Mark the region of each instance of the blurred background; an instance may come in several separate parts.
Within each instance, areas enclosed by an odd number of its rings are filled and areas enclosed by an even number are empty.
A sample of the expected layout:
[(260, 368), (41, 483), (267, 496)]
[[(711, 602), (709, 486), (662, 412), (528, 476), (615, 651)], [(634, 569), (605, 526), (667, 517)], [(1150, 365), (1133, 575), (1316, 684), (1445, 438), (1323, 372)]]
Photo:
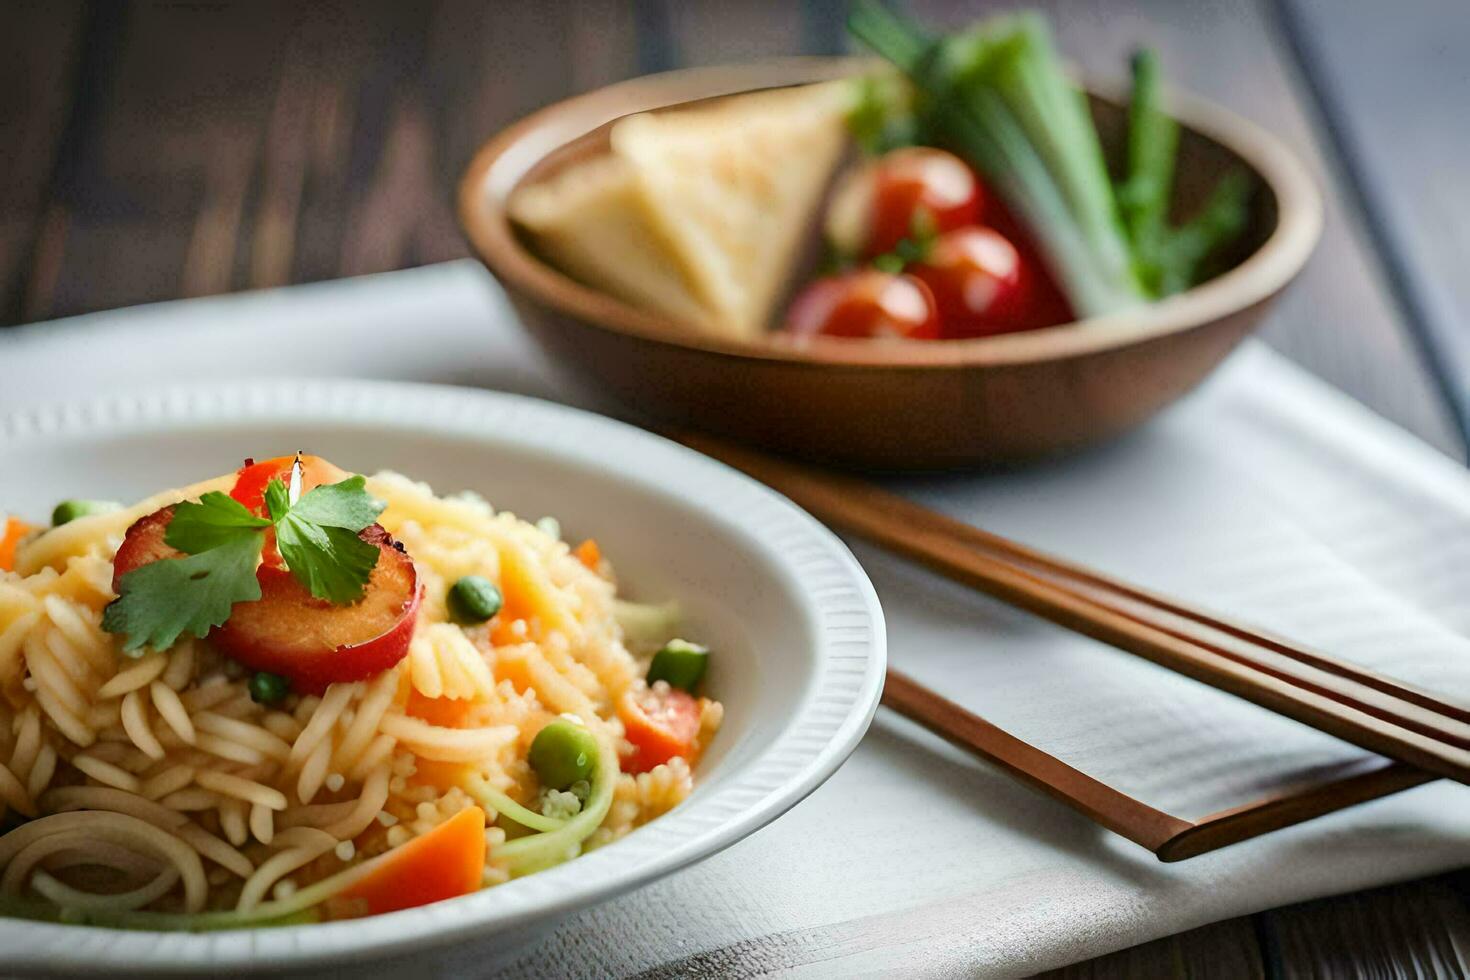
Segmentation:
[[(465, 256), (450, 204), (455, 182), (477, 145), (515, 118), (557, 99), (627, 77), (685, 66), (798, 53), (832, 54), (847, 51), (841, 0), (585, 0), (581, 2), (229, 2), (201, 0), (9, 2), (0, 15), (0, 325), (47, 319), (139, 303), (359, 275)], [(1046, 0), (1065, 52), (1086, 71), (1117, 77), (1135, 44), (1155, 44), (1171, 81), (1225, 104), (1277, 133), (1303, 153), (1327, 187), (1328, 225), (1314, 262), (1263, 332), (1274, 346), (1450, 454), (1462, 455), (1470, 344), (1461, 328), (1470, 311), (1470, 171), (1461, 163), (1470, 144), (1470, 3), (1454, 0)], [(999, 7), (979, 0), (928, 0), (908, 5), (922, 18), (952, 25)]]

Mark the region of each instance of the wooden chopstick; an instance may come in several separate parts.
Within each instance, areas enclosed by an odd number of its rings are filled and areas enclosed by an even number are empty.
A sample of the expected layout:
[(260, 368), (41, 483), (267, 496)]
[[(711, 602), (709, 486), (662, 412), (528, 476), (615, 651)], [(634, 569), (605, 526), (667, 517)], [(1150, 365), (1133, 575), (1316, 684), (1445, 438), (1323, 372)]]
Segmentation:
[(888, 671), (881, 703), (964, 749), (992, 762), (1017, 779), (1071, 807), (1107, 829), (1150, 850), (1163, 862), (1180, 861), (1353, 805), (1421, 785), (1438, 777), (1425, 771), (1383, 758), (1366, 757), (1346, 767), (1347, 771), (1325, 783), (1284, 787), (1267, 797), (1191, 820), (1178, 817), (1137, 800), (1027, 743), (892, 668)]
[(1136, 800), (1001, 729), (892, 668), (886, 675), (882, 704), (965, 749), (980, 754), (1018, 779), (1076, 809), (1102, 826), (1155, 852), (1195, 828), (1194, 824)]
[[(782, 493), (832, 527), (854, 533), (937, 572), (1066, 627), (1253, 702), (1372, 751), (1461, 782), (1470, 783), (1470, 712), (1392, 679), (1225, 620), (974, 528), (852, 477), (806, 467), (706, 437), (680, 434), (681, 441), (744, 471)], [(925, 724), (934, 709), (911, 698), (896, 704), (897, 709)]]

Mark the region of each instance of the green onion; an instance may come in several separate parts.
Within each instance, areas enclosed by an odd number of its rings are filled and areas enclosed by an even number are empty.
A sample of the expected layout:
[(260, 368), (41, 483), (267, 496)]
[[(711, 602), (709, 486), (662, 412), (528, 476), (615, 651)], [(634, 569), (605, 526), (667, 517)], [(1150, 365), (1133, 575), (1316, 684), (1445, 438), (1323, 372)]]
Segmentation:
[(1162, 272), (1160, 291), (1163, 296), (1185, 289), (1201, 280), (1200, 273), (1207, 259), (1221, 247), (1238, 236), (1245, 228), (1249, 215), (1249, 202), (1254, 187), (1243, 172), (1237, 170), (1229, 173), (1219, 181), (1197, 215), (1184, 225), (1167, 231), (1161, 253)]
[(1160, 295), (1163, 271), (1160, 259), (1172, 189), (1178, 138), (1178, 124), (1163, 111), (1159, 61), (1153, 50), (1141, 50), (1132, 59), (1133, 87), (1129, 108), (1127, 148), (1127, 177), (1119, 189), (1119, 200), (1135, 255), (1138, 275), (1153, 295)]

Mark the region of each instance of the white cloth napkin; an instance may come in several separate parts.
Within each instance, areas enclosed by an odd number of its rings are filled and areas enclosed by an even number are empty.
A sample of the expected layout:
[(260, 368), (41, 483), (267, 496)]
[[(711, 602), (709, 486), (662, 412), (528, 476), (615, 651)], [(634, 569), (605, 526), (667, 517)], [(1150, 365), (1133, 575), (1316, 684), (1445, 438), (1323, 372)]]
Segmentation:
[[(814, 976), (1027, 974), (1239, 914), (1459, 866), (1470, 852), (1466, 789), (1440, 782), (1172, 866), (883, 711), (851, 761), (821, 789), (770, 828), (690, 870), (570, 919), (520, 953), (467, 944), (413, 961), (416, 974), (462, 974), (508, 956), (512, 975), (532, 977), (781, 971)], [(1470, 481), (1461, 469), (1259, 346), (1250, 344), (1201, 390), (1149, 426), (1113, 446), (1019, 472), (892, 481), (895, 488), (967, 520), (1470, 701)], [(1091, 774), (1181, 816), (1197, 816), (1250, 800), (1286, 783), (1364, 758), (1361, 751), (1261, 709), (1036, 620), (859, 545), (888, 614), (892, 663)], [(595, 406), (593, 397), (556, 380), (519, 334), (498, 288), (477, 266), (463, 262), (371, 278), (126, 310), (0, 332), (0, 411), (80, 391), (93, 392), (174, 380), (262, 375), (347, 376), (473, 383)]]

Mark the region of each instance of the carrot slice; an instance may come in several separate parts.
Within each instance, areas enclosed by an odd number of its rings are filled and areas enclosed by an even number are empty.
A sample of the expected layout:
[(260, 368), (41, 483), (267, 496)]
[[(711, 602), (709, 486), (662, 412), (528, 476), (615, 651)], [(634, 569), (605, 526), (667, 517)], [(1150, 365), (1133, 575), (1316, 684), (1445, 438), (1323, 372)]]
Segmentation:
[(20, 539), (32, 530), (31, 526), (16, 517), (10, 516), (0, 527), (0, 570), (7, 571), (13, 571), (15, 566), (15, 555)]
[(375, 859), (376, 867), (368, 874), (345, 889), (338, 897), (355, 908), (364, 909), (366, 914), (378, 914), (424, 905), (470, 893), (481, 887), (486, 851), (484, 810), (470, 805), (434, 829)]
[(588, 570), (597, 571), (601, 562), (601, 554), (599, 546), (595, 539), (590, 538), (585, 540), (574, 549), (572, 553)]
[(466, 698), (454, 699), (443, 697), (429, 698), (415, 689), (410, 694), (405, 710), (407, 714), (439, 727), (454, 728), (466, 727), (465, 722), (471, 708), (476, 705), (475, 700)]

